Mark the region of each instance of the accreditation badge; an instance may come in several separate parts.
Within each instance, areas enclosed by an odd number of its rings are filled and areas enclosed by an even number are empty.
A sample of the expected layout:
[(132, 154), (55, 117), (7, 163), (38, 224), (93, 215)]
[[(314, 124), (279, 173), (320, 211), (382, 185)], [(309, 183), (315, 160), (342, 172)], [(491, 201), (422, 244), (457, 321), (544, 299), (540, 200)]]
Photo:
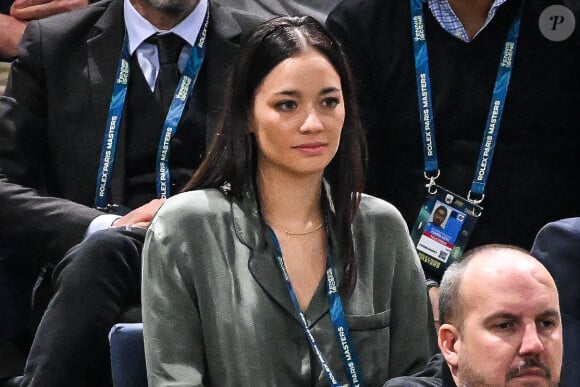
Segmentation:
[(437, 185), (431, 185), (430, 193), (420, 211), (416, 221), (411, 231), (411, 236), (425, 272), (439, 281), (447, 267), (461, 256), (473, 231), (477, 221), (483, 209), (482, 207)]

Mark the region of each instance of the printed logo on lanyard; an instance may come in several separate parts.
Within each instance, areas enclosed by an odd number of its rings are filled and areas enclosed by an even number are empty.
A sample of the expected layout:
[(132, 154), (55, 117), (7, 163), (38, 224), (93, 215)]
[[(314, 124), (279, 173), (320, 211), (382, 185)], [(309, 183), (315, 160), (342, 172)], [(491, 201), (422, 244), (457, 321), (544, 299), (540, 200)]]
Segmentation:
[[(176, 131), (187, 101), (191, 94), (206, 53), (206, 35), (209, 19), (209, 7), (204, 19), (203, 25), (178, 84), (171, 104), (164, 122), (156, 159), (156, 198), (166, 198), (170, 196), (170, 173), (169, 169), (170, 141)], [(128, 38), (125, 36), (109, 110), (97, 177), (94, 205), (96, 209), (107, 211), (116, 206), (109, 203), (113, 168), (115, 158), (117, 141), (126, 98), (130, 68), (129, 63), (130, 59)]]

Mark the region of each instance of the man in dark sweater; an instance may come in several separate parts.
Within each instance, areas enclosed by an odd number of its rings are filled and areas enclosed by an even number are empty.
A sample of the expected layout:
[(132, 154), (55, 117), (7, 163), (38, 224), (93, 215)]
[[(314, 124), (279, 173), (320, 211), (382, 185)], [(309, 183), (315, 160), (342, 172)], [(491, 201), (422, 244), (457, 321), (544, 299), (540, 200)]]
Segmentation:
[[(539, 229), (547, 222), (580, 214), (580, 202), (575, 191), (569, 188), (570, 182), (578, 176), (580, 133), (580, 71), (580, 2), (573, 0), (488, 0), (475, 2), (470, 0), (344, 0), (328, 17), (327, 26), (343, 44), (351, 60), (354, 73), (359, 82), (358, 93), (362, 118), (367, 131), (369, 148), (368, 192), (392, 202), (402, 213), (418, 246), (418, 252), (430, 281), (430, 295), (437, 321), (437, 283), (444, 268), (461, 254), (454, 243), (470, 248), (489, 243), (506, 243), (529, 249)], [(433, 209), (433, 191), (461, 196), (464, 203), (478, 202), (483, 210), (471, 211), (477, 223), (472, 230), (458, 230), (431, 238), (420, 215)], [(416, 235), (430, 243), (425, 249)], [(461, 218), (469, 214), (458, 211)]]
[(438, 333), (440, 352), (432, 358), (426, 370), (411, 377), (398, 377), (387, 382), (384, 387), (524, 386), (547, 386), (555, 387), (559, 385), (563, 351), (562, 324), (556, 284), (547, 269), (525, 250), (510, 245), (485, 245), (466, 253), (463, 260), (450, 266), (443, 277), (440, 290), (440, 306), (441, 326)]
[[(416, 13), (411, 14), (411, 0), (345, 0), (328, 17), (327, 26), (343, 43), (351, 59), (356, 77), (360, 82), (359, 98), (364, 122), (368, 131), (369, 159), (368, 192), (390, 201), (399, 208), (412, 229), (427, 195), (425, 173), (432, 178), (441, 172), (435, 183), (466, 198), (471, 188), (471, 199), (482, 199), (483, 210), (467, 247), (495, 242), (508, 243), (529, 249), (538, 230), (550, 221), (580, 214), (580, 202), (576, 191), (567, 187), (578, 177), (580, 129), (580, 2), (573, 0), (552, 1), (526, 0), (521, 10), (522, 0), (426, 0), (420, 3), (420, 13), (423, 18), (418, 32)], [(425, 168), (422, 132), (426, 95), (431, 97), (431, 124), (427, 147), (437, 158), (438, 166), (433, 169)], [(419, 59), (428, 59), (430, 82), (417, 82), (413, 30), (426, 39), (427, 52), (419, 52)], [(518, 15), (521, 20), (515, 45), (505, 50), (508, 33)], [(513, 65), (509, 85), (496, 80), (497, 71), (507, 63)], [(504, 87), (505, 97), (497, 106), (493, 87)], [(488, 137), (494, 128), (498, 144), (490, 143)], [(481, 149), (486, 153), (480, 163), (478, 159)], [(489, 176), (484, 187), (478, 179)], [(487, 176), (481, 175), (482, 167), (486, 167)], [(474, 180), (481, 192), (474, 192)]]

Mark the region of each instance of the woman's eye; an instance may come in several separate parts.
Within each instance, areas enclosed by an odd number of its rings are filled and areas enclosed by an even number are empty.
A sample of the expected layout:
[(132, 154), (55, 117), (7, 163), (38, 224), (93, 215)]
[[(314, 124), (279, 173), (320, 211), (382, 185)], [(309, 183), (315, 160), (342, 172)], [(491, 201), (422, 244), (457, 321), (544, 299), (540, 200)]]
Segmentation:
[(328, 108), (332, 108), (336, 107), (339, 103), (340, 102), (338, 98), (334, 98), (334, 97), (332, 98), (327, 98), (323, 100), (323, 106)]
[(295, 109), (297, 106), (296, 102), (294, 101), (288, 100), (286, 101), (280, 101), (275, 105), (278, 109), (287, 111)]

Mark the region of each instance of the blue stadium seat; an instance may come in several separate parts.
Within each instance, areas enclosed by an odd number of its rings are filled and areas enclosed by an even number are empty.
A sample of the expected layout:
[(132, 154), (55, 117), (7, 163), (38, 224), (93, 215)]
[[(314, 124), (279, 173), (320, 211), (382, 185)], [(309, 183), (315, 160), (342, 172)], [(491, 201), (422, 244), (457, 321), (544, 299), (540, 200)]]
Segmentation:
[(111, 359), (111, 365), (113, 381), (115, 387), (147, 387), (143, 335), (143, 327), (142, 323), (120, 323), (114, 325), (110, 331), (109, 336)]

